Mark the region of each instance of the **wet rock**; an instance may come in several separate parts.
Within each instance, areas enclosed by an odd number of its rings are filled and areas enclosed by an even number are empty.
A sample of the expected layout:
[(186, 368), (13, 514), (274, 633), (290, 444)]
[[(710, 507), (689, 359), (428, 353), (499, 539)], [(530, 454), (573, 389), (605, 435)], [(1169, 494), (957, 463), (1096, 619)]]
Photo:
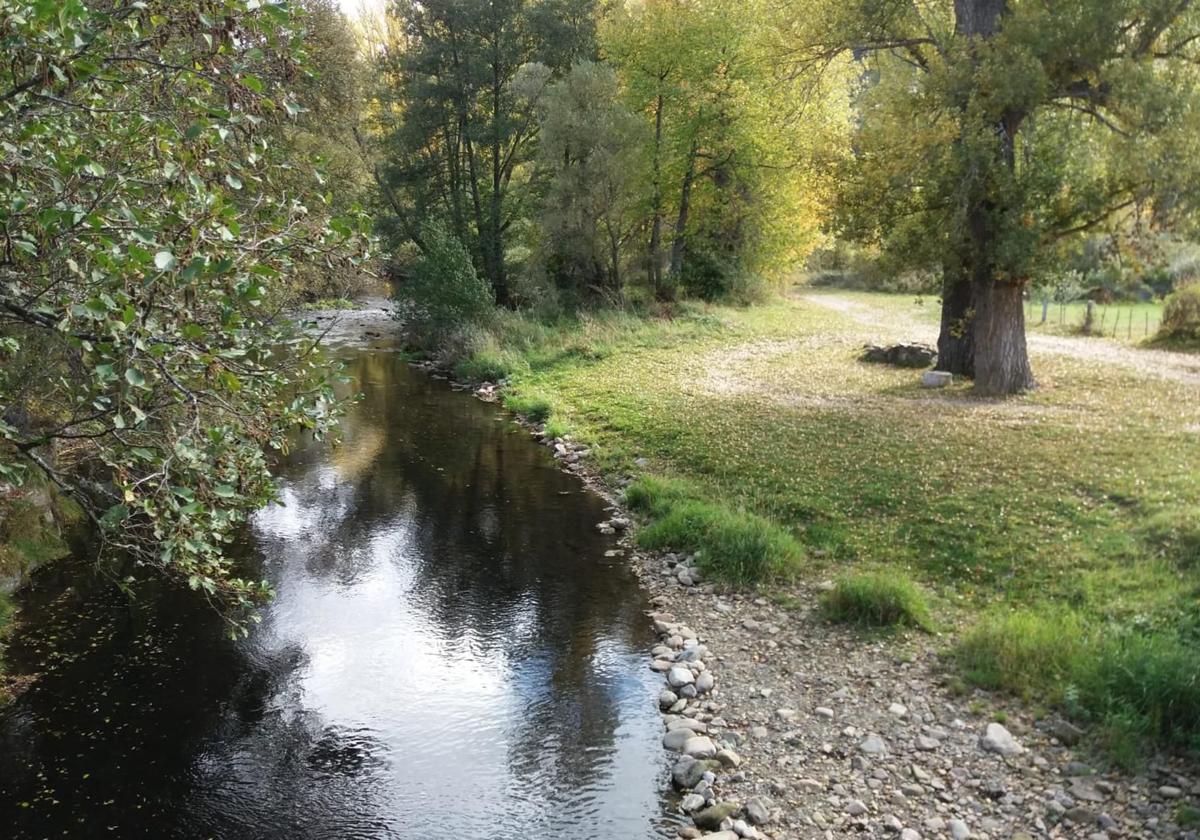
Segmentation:
[(690, 756), (683, 756), (674, 766), (672, 770), (672, 780), (676, 788), (681, 790), (692, 789), (701, 782), (705, 773), (711, 772), (721, 769), (721, 764), (714, 760), (698, 760)]
[(723, 821), (731, 818), (740, 810), (737, 804), (730, 802), (721, 802), (704, 809), (693, 814), (693, 820), (700, 829), (711, 830), (719, 829)]
[(686, 813), (691, 813), (700, 810), (705, 806), (706, 802), (705, 797), (691, 792), (683, 797), (680, 804), (681, 809)]
[(668, 709), (676, 703), (679, 698), (675, 693), (669, 690), (663, 690), (659, 696), (659, 705), (661, 709)]

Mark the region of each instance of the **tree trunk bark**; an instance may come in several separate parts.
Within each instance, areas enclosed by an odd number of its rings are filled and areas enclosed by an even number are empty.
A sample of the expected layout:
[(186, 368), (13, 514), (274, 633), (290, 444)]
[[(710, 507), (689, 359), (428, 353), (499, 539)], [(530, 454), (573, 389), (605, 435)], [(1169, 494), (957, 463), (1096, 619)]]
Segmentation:
[(963, 265), (956, 261), (943, 268), (942, 304), (940, 332), (937, 344), (938, 350), (937, 370), (972, 379), (975, 374), (975, 310), (973, 302), (972, 285)]
[(655, 110), (655, 131), (652, 155), (652, 212), (651, 231), (649, 247), (650, 273), (651, 286), (656, 299), (661, 299), (663, 295), (661, 250), (662, 232), (662, 195), (661, 172), (661, 150), (663, 122), (664, 97), (661, 93), (656, 97)]
[[(978, 392), (990, 395), (1014, 394), (1035, 387), (1026, 346), (1022, 291), (1025, 283), (1001, 264), (1000, 249), (994, 217), (1003, 193), (1002, 183), (1015, 169), (1015, 139), (1024, 115), (1006, 110), (987, 126), (997, 140), (992, 159), (974, 162), (965, 184), (967, 208), (965, 222), (969, 245), (970, 304), (975, 312), (970, 338), (973, 346), (975, 387)], [(1008, 0), (954, 0), (956, 35), (977, 42), (987, 41), (999, 33)], [(942, 323), (944, 331), (953, 314), (949, 299), (959, 300), (957, 294), (944, 298)], [(963, 119), (971, 112), (969, 100), (965, 105)], [(980, 44), (973, 43), (972, 54)]]
[(672, 245), (669, 268), (669, 275), (674, 278), (678, 278), (682, 270), (685, 254), (685, 238), (690, 209), (690, 199), (695, 176), (696, 162), (696, 148), (694, 144), (689, 151), (688, 161), (681, 188), (679, 209), (674, 229), (674, 239)]
[(1025, 332), (1023, 284), (1014, 282), (999, 282), (990, 279), (974, 284), (975, 303), (979, 314), (976, 332), (976, 367), (975, 390), (986, 395), (1006, 395), (1019, 393), (1036, 387), (1028, 357)]

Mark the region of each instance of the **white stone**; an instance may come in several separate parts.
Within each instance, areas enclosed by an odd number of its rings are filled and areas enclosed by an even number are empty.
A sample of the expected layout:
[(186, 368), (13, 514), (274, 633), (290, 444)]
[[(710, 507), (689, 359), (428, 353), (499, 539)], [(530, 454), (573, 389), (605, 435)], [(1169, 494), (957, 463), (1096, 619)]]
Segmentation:
[(693, 684), (695, 679), (690, 669), (684, 666), (677, 665), (669, 669), (668, 676), (668, 682), (672, 688), (677, 689), (683, 686)]
[[(694, 758), (705, 759), (714, 757), (717, 751), (716, 747), (712, 740), (706, 736), (692, 736), (683, 744), (683, 753)], [(677, 731), (687, 731), (685, 730), (674, 730)]]
[(922, 388), (935, 389), (944, 388), (953, 384), (953, 374), (941, 371), (927, 371), (922, 375), (921, 384)]
[(986, 751), (994, 752), (1003, 756), (1013, 756), (1022, 754), (1025, 750), (1005, 727), (998, 723), (991, 723), (987, 726), (985, 734), (980, 741), (980, 746)]

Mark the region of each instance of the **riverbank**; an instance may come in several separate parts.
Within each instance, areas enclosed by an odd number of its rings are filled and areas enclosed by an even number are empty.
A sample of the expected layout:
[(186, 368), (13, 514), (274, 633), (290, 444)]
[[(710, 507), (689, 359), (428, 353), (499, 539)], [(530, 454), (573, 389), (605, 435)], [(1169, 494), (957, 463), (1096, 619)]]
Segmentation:
[[(919, 389), (912, 373), (859, 364), (861, 344), (910, 332), (905, 322), (882, 327), (836, 299), (790, 300), (752, 310), (684, 309), (668, 322), (609, 315), (548, 328), (514, 321), (456, 366), (460, 376), (503, 376), (505, 402), (540, 423), (551, 444), (570, 436), (562, 456), (573, 470), (601, 475), (611, 490), (646, 472), (684, 483), (701, 503), (782, 529), (803, 548), (803, 559), (761, 590), (684, 586), (669, 557), (637, 550), (665, 610), (720, 652), (716, 698), (681, 710), (693, 720), (721, 719), (714, 746), (750, 744), (754, 771), (740, 770), (749, 795), (776, 795), (780, 828), (803, 836), (840, 827), (944, 833), (957, 818), (977, 836), (1115, 830), (1127, 836), (1176, 836), (1194, 817), (1189, 765), (1164, 756), (1124, 756), (1142, 774), (1072, 781), (1082, 762), (1068, 745), (1082, 734), (1066, 721), (1063, 682), (1037, 706), (974, 687), (984, 674), (954, 669), (946, 656), (981, 611), (999, 629), (978, 648), (998, 662), (1032, 656), (1052, 659), (1038, 680), (1071, 678), (1062, 640), (1012, 632), (1012, 609), (1024, 620), (1052, 599), (1092, 627), (1113, 628), (1144, 621), (1168, 639), (1185, 630), (1196, 585), (1188, 565), (1187, 509), (1196, 502), (1197, 405), (1187, 369), (1151, 379), (1134, 366), (1033, 347), (1043, 389), (1030, 397), (1000, 402), (977, 401), (960, 387), (932, 395)], [(829, 624), (819, 605), (828, 580), (868, 568), (919, 582), (941, 635), (866, 635)], [(1000, 719), (1016, 734), (1024, 759), (1002, 759), (978, 745)], [(1040, 690), (1027, 674), (993, 669), (993, 687)], [(698, 562), (720, 575), (715, 548), (699, 540)]]
[(4, 657), (5, 639), (11, 631), (17, 612), (12, 600), (13, 594), (23, 586), (38, 568), (71, 555), (71, 535), (82, 523), (82, 512), (74, 502), (64, 498), (48, 484), (34, 482), (20, 488), (0, 485), (0, 708), (9, 702), (21, 686), (6, 675)]

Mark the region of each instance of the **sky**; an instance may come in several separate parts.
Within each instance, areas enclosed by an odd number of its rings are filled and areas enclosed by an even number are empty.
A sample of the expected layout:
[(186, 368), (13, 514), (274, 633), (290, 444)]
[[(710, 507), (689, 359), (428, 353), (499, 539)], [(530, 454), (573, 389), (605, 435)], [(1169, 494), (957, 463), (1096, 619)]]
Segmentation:
[(385, 4), (386, 0), (338, 0), (338, 2), (344, 12), (351, 17), (356, 17), (363, 8), (371, 12), (375, 12), (382, 11)]

